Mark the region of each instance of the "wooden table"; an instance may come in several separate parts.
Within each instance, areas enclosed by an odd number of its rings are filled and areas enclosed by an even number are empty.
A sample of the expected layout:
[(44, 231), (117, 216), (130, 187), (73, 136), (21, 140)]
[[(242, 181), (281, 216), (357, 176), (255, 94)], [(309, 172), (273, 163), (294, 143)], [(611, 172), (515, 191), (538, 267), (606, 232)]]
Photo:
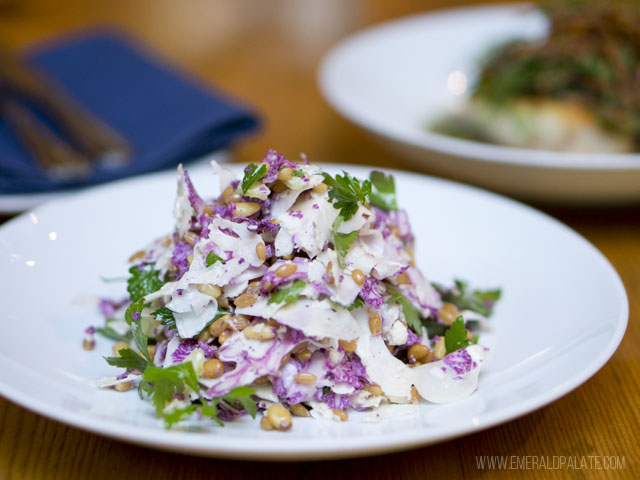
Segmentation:
[[(624, 281), (629, 295), (631, 316), (626, 336), (611, 361), (587, 383), (549, 406), (505, 425), (438, 445), (396, 454), (342, 461), (278, 464), (216, 460), (163, 453), (114, 441), (59, 424), (0, 399), (0, 479), (91, 479), (268, 478), (427, 478), (505, 478), (516, 472), (531, 477), (544, 476), (584, 478), (640, 478), (640, 452), (638, 437), (640, 423), (640, 207), (612, 209), (576, 209), (544, 208), (588, 238), (610, 259)], [(397, 167), (403, 161), (373, 144), (364, 134), (343, 120), (324, 103), (315, 85), (315, 65), (329, 46), (351, 32), (374, 23), (418, 11), (464, 3), (444, 0), (315, 0), (302, 0), (182, 2), (163, 0), (63, 2), (0, 0), (0, 41), (20, 48), (58, 33), (98, 24), (116, 25), (147, 43), (150, 47), (202, 78), (257, 106), (265, 119), (264, 131), (235, 150), (237, 161), (258, 161), (269, 147), (293, 157), (305, 151), (312, 161), (352, 162)], [(615, 456), (625, 460), (624, 469), (618, 471), (601, 469), (561, 470), (482, 471), (476, 467), (476, 455), (596, 457)]]

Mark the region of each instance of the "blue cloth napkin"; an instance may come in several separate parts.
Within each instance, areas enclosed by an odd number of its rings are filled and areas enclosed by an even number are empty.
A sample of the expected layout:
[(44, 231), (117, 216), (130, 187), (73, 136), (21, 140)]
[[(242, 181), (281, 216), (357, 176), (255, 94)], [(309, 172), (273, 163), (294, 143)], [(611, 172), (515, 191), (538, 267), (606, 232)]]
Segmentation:
[(26, 60), (46, 73), (74, 99), (117, 131), (130, 142), (134, 150), (132, 161), (125, 167), (113, 170), (98, 167), (89, 178), (79, 183), (61, 183), (50, 180), (36, 165), (34, 161), (0, 116), (0, 194), (50, 191), (94, 184), (169, 167), (227, 146), (257, 127), (257, 117), (250, 109), (209, 88), (198, 84), (194, 79), (153, 57), (117, 32), (101, 31), (73, 36), (32, 51), (26, 56)]

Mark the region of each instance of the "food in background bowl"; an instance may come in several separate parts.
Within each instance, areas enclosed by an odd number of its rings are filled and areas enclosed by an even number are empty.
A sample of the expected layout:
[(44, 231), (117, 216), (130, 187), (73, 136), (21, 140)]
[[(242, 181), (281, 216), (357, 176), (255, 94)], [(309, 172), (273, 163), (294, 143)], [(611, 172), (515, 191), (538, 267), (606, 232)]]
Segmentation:
[(547, 3), (542, 9), (549, 19), (549, 35), (536, 41), (514, 40), (493, 49), (484, 61), (470, 99), (460, 110), (436, 122), (432, 129), (438, 132), (474, 140), (516, 147), (570, 152), (625, 153), (638, 151), (640, 144), (640, 9), (636, 2), (614, 1), (579, 1)]
[(141, 397), (149, 398), (168, 427), (196, 413), (220, 423), (242, 415), (263, 413), (261, 425), (266, 430), (288, 430), (292, 424), (291, 415), (347, 420), (349, 410), (377, 409), (372, 418), (384, 416), (379, 407), (399, 405), (411, 407), (421, 398), (439, 404), (464, 398), (475, 391), (486, 351), (471, 330), (479, 328), (490, 314), (501, 291), (471, 291), (463, 281), (448, 289), (429, 282), (413, 262), (414, 240), (406, 212), (398, 208), (393, 176), (373, 171), (368, 180), (360, 180), (346, 173), (332, 176), (313, 164), (291, 162), (271, 150), (261, 163), (248, 165), (241, 180), (212, 161), (220, 182), (220, 197), (205, 201), (196, 191), (186, 171), (179, 167), (174, 231), (133, 255), (127, 287), (129, 297), (119, 302), (104, 300), (101, 305), (107, 321), (103, 327), (87, 329), (84, 345), (91, 350), (96, 332), (117, 340), (108, 364), (126, 369), (120, 376), (95, 380), (96, 385), (126, 391), (137, 385)]

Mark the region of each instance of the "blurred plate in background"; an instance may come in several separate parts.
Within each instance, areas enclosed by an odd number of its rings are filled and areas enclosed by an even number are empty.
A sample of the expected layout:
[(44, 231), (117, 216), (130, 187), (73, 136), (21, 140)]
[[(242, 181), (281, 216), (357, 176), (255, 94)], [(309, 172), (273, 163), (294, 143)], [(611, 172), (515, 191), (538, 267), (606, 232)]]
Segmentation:
[(581, 154), (512, 148), (459, 139), (427, 131), (427, 125), (466, 100), (480, 60), (492, 46), (514, 37), (535, 38), (545, 36), (547, 20), (528, 4), (516, 4), (456, 9), (413, 16), (374, 27), (348, 38), (329, 53), (319, 68), (319, 85), (327, 101), (342, 115), (374, 135), (377, 140), (406, 159), (412, 166), (429, 172), (443, 175), (528, 200), (568, 204), (613, 204), (640, 200), (640, 154)]

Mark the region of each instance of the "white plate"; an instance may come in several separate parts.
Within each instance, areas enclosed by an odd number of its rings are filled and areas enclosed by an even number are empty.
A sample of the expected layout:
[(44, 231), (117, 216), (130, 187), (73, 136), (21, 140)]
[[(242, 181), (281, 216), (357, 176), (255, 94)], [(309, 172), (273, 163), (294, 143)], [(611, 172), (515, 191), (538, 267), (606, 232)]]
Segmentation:
[[(82, 188), (75, 190), (63, 190), (51, 192), (35, 193), (7, 194), (0, 193), (0, 214), (16, 214), (27, 210), (32, 209), (41, 204), (75, 194), (82, 190)], [(230, 154), (228, 150), (222, 150), (205, 155), (199, 159), (194, 160), (192, 164), (209, 163), (212, 158), (221, 163), (225, 163), (229, 161)]]
[[(566, 394), (593, 375), (612, 356), (626, 329), (628, 306), (624, 287), (611, 265), (591, 244), (562, 224), (537, 211), (497, 195), (443, 180), (395, 171), (402, 206), (407, 207), (416, 234), (418, 263), (431, 279), (448, 283), (455, 275), (482, 287), (502, 286), (504, 295), (491, 322), (494, 330), (481, 336), (481, 342), (491, 349), (477, 392), (462, 402), (442, 406), (422, 404), (416, 414), (375, 423), (362, 422), (363, 414), (353, 414), (347, 423), (295, 418), (292, 431), (285, 433), (261, 431), (258, 422), (246, 417), (223, 428), (207, 424), (204, 430), (165, 431), (149, 403), (140, 401), (136, 392), (100, 391), (88, 385), (88, 379), (115, 373), (101, 357), (110, 354), (110, 342), (97, 336), (98, 348), (90, 353), (81, 348), (84, 327), (103, 324), (91, 301), (96, 295), (121, 297), (125, 285), (102, 282), (100, 278), (125, 276), (127, 256), (172, 228), (171, 210), (175, 192), (174, 175), (161, 174), (119, 182), (44, 205), (15, 219), (0, 228), (0, 269), (3, 273), (0, 347), (0, 394), (37, 413), (94, 433), (157, 448), (220, 457), (279, 459), (331, 458), (373, 454), (420, 446), (481, 430), (528, 413)], [(214, 177), (201, 170), (192, 173), (197, 189), (213, 194)], [(368, 171), (360, 167), (346, 167), (355, 174), (364, 177)]]
[(413, 16), (374, 27), (348, 38), (328, 54), (319, 69), (319, 85), (327, 101), (342, 115), (373, 134), (375, 138), (417, 167), (523, 198), (560, 203), (611, 203), (640, 200), (640, 154), (576, 154), (511, 148), (458, 139), (428, 131), (427, 125), (465, 100), (469, 89), (460, 94), (464, 85), (463, 76), (470, 85), (476, 74), (478, 62), (491, 46), (516, 36), (532, 38), (543, 36), (547, 29), (546, 20), (526, 4), (463, 8)]

